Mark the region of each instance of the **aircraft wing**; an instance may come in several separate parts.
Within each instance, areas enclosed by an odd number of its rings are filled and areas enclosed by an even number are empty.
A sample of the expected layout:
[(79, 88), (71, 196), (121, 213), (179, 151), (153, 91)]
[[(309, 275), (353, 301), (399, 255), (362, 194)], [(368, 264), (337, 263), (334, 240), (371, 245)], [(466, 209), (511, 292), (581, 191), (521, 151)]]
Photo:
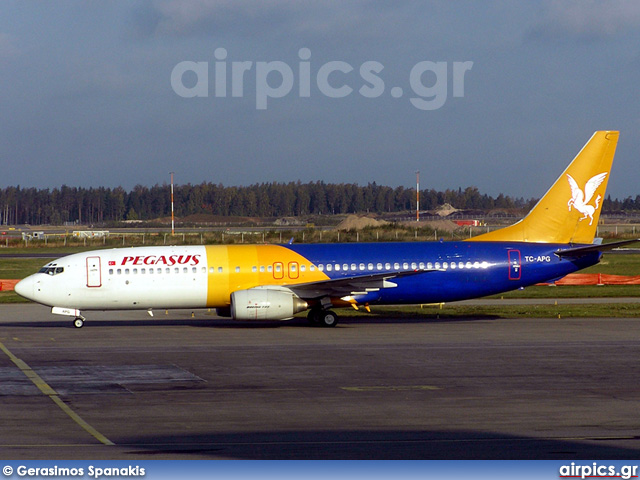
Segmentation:
[(640, 242), (640, 239), (635, 239), (631, 240), (627, 240), (605, 244), (590, 245), (557, 250), (555, 254), (560, 257), (580, 257), (595, 252), (602, 252), (614, 249), (629, 244)]
[(410, 276), (428, 272), (439, 271), (435, 269), (428, 270), (424, 269), (399, 272), (388, 272), (334, 279), (285, 286), (290, 290), (303, 299), (315, 299), (327, 296), (334, 297), (341, 297), (351, 295), (360, 295), (386, 288), (393, 288), (398, 285), (391, 281), (392, 279)]

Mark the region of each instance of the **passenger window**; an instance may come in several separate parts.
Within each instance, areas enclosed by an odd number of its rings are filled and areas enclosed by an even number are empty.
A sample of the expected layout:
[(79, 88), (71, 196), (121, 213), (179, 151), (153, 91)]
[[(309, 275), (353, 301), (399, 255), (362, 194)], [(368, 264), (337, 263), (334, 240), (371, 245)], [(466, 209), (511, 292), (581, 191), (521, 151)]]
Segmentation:
[(435, 264), (435, 269), (440, 269), (440, 264), (441, 263), (437, 262)]
[(146, 268), (142, 268), (141, 270), (141, 274), (145, 274), (146, 272)]
[(109, 269), (109, 275), (113, 275), (114, 271), (113, 269)]
[(188, 269), (187, 267), (183, 267), (183, 273), (186, 273), (184, 274), (188, 273)]
[(381, 263), (377, 263), (376, 268), (377, 266), (377, 270), (381, 270), (383, 269), (383, 265)]
[(223, 267), (218, 267), (218, 273), (223, 273)]
[(252, 266), (252, 273), (257, 273), (257, 268), (256, 266)]
[(170, 268), (166, 268), (165, 271), (166, 274), (170, 274)]
[(411, 265), (411, 269), (414, 270), (416, 270), (417, 269), (417, 265), (414, 261)]
[(270, 274), (273, 270), (273, 269), (272, 265), (268, 265), (270, 266), (267, 266), (267, 270)]
[(240, 273), (240, 267), (238, 266), (235, 267), (235, 272), (238, 273)]
[(385, 268), (386, 270), (390, 270), (391, 268), (391, 264), (389, 263), (385, 263)]
[(419, 265), (419, 269), (425, 269), (425, 264), (422, 262), (420, 262)]
[(460, 269), (464, 269), (464, 264), (463, 262), (459, 262), (458, 265), (458, 266)]
[(433, 270), (433, 264), (430, 262), (428, 262), (427, 265), (427, 269), (431, 270), (432, 268)]
[(310, 267), (310, 271), (312, 272), (315, 271), (315, 265), (311, 265)]
[(127, 269), (125, 269), (125, 273), (127, 276), (130, 272), (130, 271), (127, 267)]
[(117, 274), (120, 275), (122, 274), (122, 269), (117, 269)]
[(455, 269), (456, 268), (456, 264), (455, 262), (451, 262), (451, 269)]
[(340, 271), (340, 265), (338, 264), (335, 265), (335, 270), (338, 271)]
[(214, 267), (210, 267), (209, 269), (209, 273), (215, 273), (215, 269)]
[(327, 271), (332, 271), (332, 265), (330, 264), (329, 263), (326, 267)]
[(360, 263), (359, 266), (359, 270), (363, 271), (364, 269), (365, 271), (365, 265), (364, 263)]
[(134, 268), (133, 270), (133, 274), (137, 274), (138, 272), (137, 268)]
[(404, 262), (403, 265), (403, 269), (405, 270), (409, 269), (409, 264), (406, 262)]
[(318, 266), (318, 270), (320, 271), (324, 271), (324, 266), (325, 265), (321, 264), (319, 265)]
[(443, 262), (443, 267), (444, 269), (448, 269), (448, 264), (447, 262)]
[(394, 270), (399, 270), (400, 268), (400, 264), (396, 262), (395, 264), (394, 262)]
[(373, 270), (374, 267), (372, 263), (370, 263), (367, 265), (367, 269), (369, 270)]
[(343, 264), (342, 268), (343, 268), (344, 271), (348, 271), (349, 269), (349, 265), (347, 264)]
[(177, 274), (179, 273), (179, 268), (177, 267), (174, 268), (174, 273)]
[(149, 274), (154, 274), (154, 269), (152, 268), (149, 269)]
[(351, 264), (351, 269), (352, 271), (356, 271), (357, 269), (357, 265), (355, 264)]
[(258, 270), (262, 273), (266, 272), (265, 271), (265, 267), (264, 266), (260, 266), (260, 270)]
[(306, 268), (306, 264), (305, 266), (304, 264), (300, 266), (300, 270), (301, 272), (305, 272)]

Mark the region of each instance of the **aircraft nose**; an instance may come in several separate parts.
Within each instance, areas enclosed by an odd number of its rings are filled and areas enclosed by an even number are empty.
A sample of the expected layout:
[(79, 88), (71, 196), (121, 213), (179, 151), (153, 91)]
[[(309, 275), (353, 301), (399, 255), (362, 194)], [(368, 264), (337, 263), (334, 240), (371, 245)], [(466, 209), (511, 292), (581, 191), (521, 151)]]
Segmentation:
[(19, 295), (30, 300), (33, 300), (34, 287), (35, 283), (33, 276), (29, 276), (17, 283), (14, 288), (14, 291)]

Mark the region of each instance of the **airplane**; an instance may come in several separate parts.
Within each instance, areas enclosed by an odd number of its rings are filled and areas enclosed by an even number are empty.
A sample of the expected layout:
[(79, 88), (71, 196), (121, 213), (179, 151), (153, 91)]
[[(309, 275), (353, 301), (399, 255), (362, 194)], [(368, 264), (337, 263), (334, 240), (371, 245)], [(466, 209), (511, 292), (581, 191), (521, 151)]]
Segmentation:
[(216, 308), (219, 315), (241, 320), (286, 320), (307, 309), (309, 324), (327, 327), (335, 327), (339, 318), (331, 308), (349, 306), (368, 309), (372, 305), (419, 304), (449, 302), (486, 296), (517, 289), (558, 278), (598, 263), (604, 251), (638, 241), (629, 240), (602, 245), (593, 242), (619, 135), (618, 131), (597, 131), (527, 216), (515, 224), (462, 241), (394, 243), (170, 246), (105, 249), (69, 255), (49, 263), (17, 284), (14, 290), (23, 297), (50, 307), (53, 314), (74, 317), (73, 325), (79, 329), (85, 323), (84, 310), (147, 310), (153, 317), (153, 309)]

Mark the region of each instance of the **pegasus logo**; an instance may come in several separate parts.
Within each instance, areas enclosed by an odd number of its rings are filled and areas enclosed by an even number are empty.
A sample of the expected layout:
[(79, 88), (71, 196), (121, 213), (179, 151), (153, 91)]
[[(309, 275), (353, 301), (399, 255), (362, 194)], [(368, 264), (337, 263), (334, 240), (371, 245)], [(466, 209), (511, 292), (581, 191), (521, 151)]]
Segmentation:
[(601, 199), (601, 195), (598, 195), (595, 200), (595, 206), (589, 204), (595, 192), (604, 180), (607, 175), (607, 171), (594, 176), (586, 182), (584, 193), (579, 187), (577, 183), (571, 175), (567, 174), (569, 184), (571, 188), (572, 196), (568, 203), (569, 212), (573, 207), (585, 216), (579, 219), (579, 221), (590, 218), (589, 225), (592, 225), (593, 219), (593, 215), (599, 207), (599, 203)]

